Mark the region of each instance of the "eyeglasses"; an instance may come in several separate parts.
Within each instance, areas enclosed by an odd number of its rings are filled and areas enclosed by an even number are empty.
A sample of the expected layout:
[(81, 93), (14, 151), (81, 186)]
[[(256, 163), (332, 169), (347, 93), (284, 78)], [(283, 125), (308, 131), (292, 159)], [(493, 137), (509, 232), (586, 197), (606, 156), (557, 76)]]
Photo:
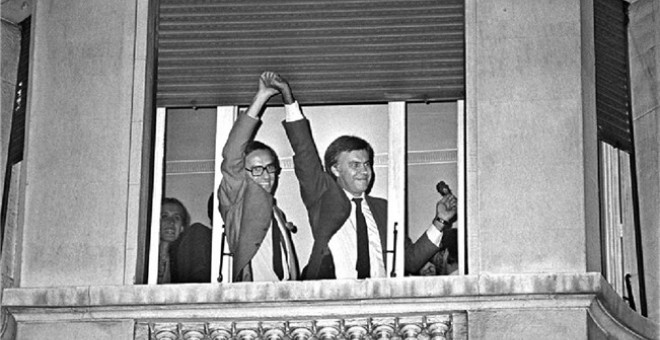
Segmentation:
[(256, 177), (261, 176), (264, 172), (264, 170), (270, 174), (277, 173), (280, 169), (277, 165), (273, 164), (269, 164), (264, 167), (265, 166), (255, 166), (250, 169), (245, 167), (245, 171), (246, 170), (252, 174), (252, 176)]

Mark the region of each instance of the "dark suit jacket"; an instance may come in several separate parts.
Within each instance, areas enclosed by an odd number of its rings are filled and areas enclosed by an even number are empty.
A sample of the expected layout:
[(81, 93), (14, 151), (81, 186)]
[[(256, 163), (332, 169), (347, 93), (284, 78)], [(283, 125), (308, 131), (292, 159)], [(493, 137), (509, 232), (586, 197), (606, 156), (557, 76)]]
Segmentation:
[[(333, 258), (328, 245), (329, 240), (343, 225), (349, 217), (351, 209), (351, 204), (343, 189), (339, 186), (334, 178), (323, 170), (316, 146), (313, 140), (308, 119), (283, 123), (294, 153), (294, 166), (296, 175), (299, 181), (302, 199), (307, 209), (314, 242), (309, 261), (303, 273), (303, 279), (325, 279), (336, 278)], [(413, 272), (418, 270), (440, 249), (424, 235), (414, 244), (407, 238), (405, 249), (406, 254), (405, 267), (407, 272)], [(384, 260), (387, 242), (387, 201), (381, 198), (372, 197), (367, 195), (365, 199), (371, 210), (379, 230)]]
[(199, 283), (210, 282), (211, 266), (211, 229), (199, 223), (195, 223), (185, 229), (183, 233), (170, 245), (170, 259), (171, 283)]
[[(247, 145), (251, 140), (260, 122), (242, 113), (238, 117), (233, 126), (223, 150), (223, 161), (221, 165), (221, 169), (223, 176), (218, 193), (220, 204), (220, 211), (225, 224), (229, 248), (233, 255), (233, 266), (232, 271), (233, 281), (252, 281), (250, 262), (256, 253), (272, 223), (272, 219), (274, 199), (272, 195), (251, 179), (245, 170), (244, 151)], [(288, 231), (286, 237), (292, 237)], [(291, 250), (295, 255), (295, 249)]]

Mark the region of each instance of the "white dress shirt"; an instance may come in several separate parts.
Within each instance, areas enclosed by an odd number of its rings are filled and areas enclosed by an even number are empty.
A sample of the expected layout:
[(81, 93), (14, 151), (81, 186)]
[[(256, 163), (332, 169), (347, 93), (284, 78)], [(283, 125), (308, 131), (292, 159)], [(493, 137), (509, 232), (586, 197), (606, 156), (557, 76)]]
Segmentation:
[[(356, 212), (355, 203), (351, 200), (351, 212), (348, 218), (338, 231), (331, 238), (328, 245), (333, 257), (335, 268), (335, 274), (337, 279), (357, 278), (357, 272), (356, 268), (357, 258), (357, 249)], [(369, 245), (370, 273), (370, 278), (386, 277), (385, 264), (383, 257), (381, 240), (378, 228), (372, 213), (363, 195), (361, 203), (361, 208), (367, 225)], [(350, 201), (354, 196), (345, 191)]]
[[(278, 218), (276, 218), (274, 223), (269, 228), (257, 252), (251, 261), (252, 273), (253, 282), (262, 281), (280, 281), (273, 268), (273, 261), (272, 230), (274, 227), (278, 227), (282, 236), (281, 240), (284, 242), (284, 246), (280, 248), (283, 272), (284, 276), (282, 281), (290, 280), (291, 279), (289, 259), (292, 247), (290, 240), (287, 236), (287, 231)], [(276, 209), (275, 205), (273, 208)]]

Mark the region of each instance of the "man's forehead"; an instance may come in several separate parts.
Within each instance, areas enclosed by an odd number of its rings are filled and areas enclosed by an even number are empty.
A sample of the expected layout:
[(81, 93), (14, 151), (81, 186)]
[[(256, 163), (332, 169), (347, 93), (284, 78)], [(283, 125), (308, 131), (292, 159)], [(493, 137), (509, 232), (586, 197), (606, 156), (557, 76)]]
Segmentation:
[(166, 212), (170, 214), (174, 214), (183, 215), (183, 210), (178, 204), (172, 203), (166, 203), (162, 206), (161, 211)]
[(361, 150), (344, 151), (339, 154), (339, 160), (352, 161), (359, 161), (363, 162), (369, 160), (369, 155), (367, 151), (363, 149)]
[(251, 152), (247, 155), (245, 160), (246, 164), (251, 165), (267, 165), (273, 163), (274, 159), (270, 152), (262, 149), (258, 149)]

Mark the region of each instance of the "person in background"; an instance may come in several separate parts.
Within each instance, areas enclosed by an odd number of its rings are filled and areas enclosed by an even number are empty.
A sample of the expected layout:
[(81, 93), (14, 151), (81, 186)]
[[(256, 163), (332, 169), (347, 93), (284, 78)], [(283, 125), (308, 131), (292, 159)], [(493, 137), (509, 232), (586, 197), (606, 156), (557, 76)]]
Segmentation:
[[(186, 228), (180, 236), (170, 245), (171, 267), (171, 283), (198, 283), (211, 282), (211, 254), (212, 228), (201, 223), (194, 223)], [(207, 213), (212, 226), (213, 223), (213, 195), (211, 194), (207, 203)]]
[(158, 283), (170, 283), (172, 270), (171, 259), (171, 246), (179, 237), (186, 228), (190, 222), (190, 216), (186, 208), (178, 199), (167, 197), (162, 200), (161, 206), (160, 225), (159, 260), (158, 265)]
[(457, 229), (453, 228), (446, 231), (440, 246), (439, 258), (435, 264), (438, 275), (458, 275), (458, 254)]
[(263, 143), (252, 140), (260, 123), (260, 117), (267, 102), (278, 91), (270, 85), (275, 74), (265, 71), (259, 78), (257, 91), (251, 104), (245, 113), (240, 113), (232, 128), (222, 153), (223, 159), (221, 166), (223, 178), (218, 191), (220, 203), (220, 211), (225, 223), (228, 245), (233, 254), (232, 281), (266, 281), (295, 280), (299, 279), (298, 261), (291, 234), (295, 228), (286, 218), (282, 210), (278, 208), (274, 198), (280, 171), (279, 160), (274, 150)]
[(444, 275), (458, 275), (458, 268), (457, 229), (446, 229), (440, 245), (440, 249), (420, 270), (418, 274), (423, 276)]

